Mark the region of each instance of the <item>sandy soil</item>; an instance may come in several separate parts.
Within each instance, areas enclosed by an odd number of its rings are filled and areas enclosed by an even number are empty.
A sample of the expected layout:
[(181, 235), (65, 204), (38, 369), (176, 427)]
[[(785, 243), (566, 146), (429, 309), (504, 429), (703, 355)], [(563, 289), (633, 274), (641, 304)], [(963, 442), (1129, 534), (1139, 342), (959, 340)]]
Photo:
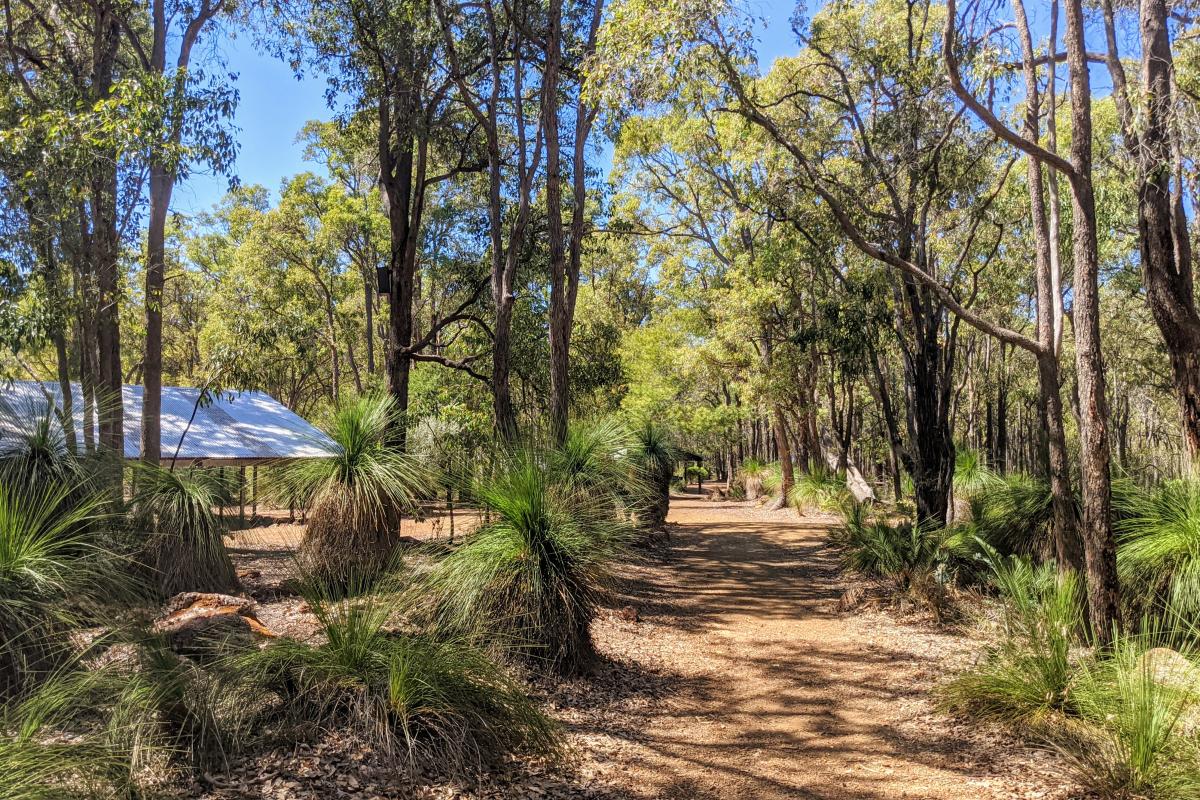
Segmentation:
[[(223, 798), (274, 797), (572, 798), (693, 800), (799, 798), (821, 800), (1068, 798), (1069, 789), (1050, 779), (1055, 773), (1050, 757), (1027, 749), (996, 731), (951, 720), (934, 711), (930, 690), (978, 654), (980, 642), (924, 624), (905, 624), (882, 612), (838, 612), (842, 585), (826, 541), (829, 519), (800, 519), (790, 510), (766, 511), (751, 503), (712, 502), (694, 494), (672, 500), (670, 543), (647, 553), (633, 565), (618, 598), (592, 629), (607, 663), (592, 677), (563, 682), (538, 682), (534, 688), (552, 714), (564, 722), (577, 756), (567, 771), (518, 762), (510, 775), (495, 775), (474, 788), (450, 784), (433, 777), (411, 781), (334, 741), (251, 757), (229, 777), (236, 788), (208, 795)], [(239, 569), (261, 573), (245, 582), (262, 602), (261, 618), (282, 633), (304, 636), (305, 620), (296, 598), (273, 597), (266, 588), (283, 573), (302, 528), (282, 525), (239, 534), (233, 543)], [(311, 765), (318, 750), (327, 769), (315, 773)]]

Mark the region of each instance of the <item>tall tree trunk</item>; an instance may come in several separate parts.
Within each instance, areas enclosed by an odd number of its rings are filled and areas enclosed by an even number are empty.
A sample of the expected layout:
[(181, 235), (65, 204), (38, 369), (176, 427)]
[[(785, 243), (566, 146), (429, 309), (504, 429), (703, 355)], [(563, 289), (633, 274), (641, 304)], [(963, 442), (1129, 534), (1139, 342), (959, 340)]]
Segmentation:
[(551, 291), (549, 315), (550, 374), (551, 392), (550, 426), (554, 442), (562, 443), (567, 435), (569, 408), (569, 341), (571, 322), (567, 313), (566, 292), (567, 260), (562, 217), (559, 117), (559, 81), (561, 64), (562, 0), (549, 0), (542, 85), (542, 125), (546, 147), (546, 178), (547, 236)]
[[(551, 399), (551, 429), (556, 441), (563, 441), (566, 436), (570, 406), (569, 367), (571, 334), (579, 283), (586, 212), (586, 148), (597, 106), (584, 99), (582, 86), (578, 89), (573, 135), (572, 182), (572, 214), (568, 244), (564, 244), (562, 217), (558, 88), (561, 71), (562, 49), (562, 0), (551, 0), (545, 41), (546, 55), (542, 90), (543, 104), (543, 124), (547, 159), (546, 193), (551, 290), (549, 320)], [(593, 0), (592, 15), (582, 59), (586, 59), (593, 53), (604, 4), (603, 0)]]
[[(122, 389), (123, 377), (121, 365), (119, 313), (120, 294), (119, 263), (120, 243), (116, 208), (118, 187), (117, 154), (109, 152), (97, 162), (90, 183), (90, 205), (91, 229), (89, 237), (91, 270), (96, 279), (97, 381), (97, 400), (101, 446), (121, 456), (124, 449)], [(112, 90), (120, 33), (119, 23), (109, 6), (101, 4), (95, 8), (94, 55), (91, 90), (96, 101), (107, 100)]]
[(1182, 212), (1181, 193), (1173, 194), (1171, 184), (1175, 161), (1171, 124), (1173, 111), (1172, 84), (1173, 60), (1168, 23), (1169, 10), (1165, 0), (1142, 0), (1140, 18), (1142, 53), (1142, 108), (1140, 129), (1132, 142), (1138, 160), (1138, 222), (1141, 260), (1148, 304), (1168, 351), (1185, 440), (1191, 461), (1200, 457), (1200, 320), (1195, 301), (1190, 241), (1186, 216)]
[(145, 274), (145, 315), (146, 335), (142, 366), (143, 390), (141, 426), (141, 460), (146, 463), (157, 465), (161, 458), (162, 325), (163, 293), (165, 278), (165, 225), (175, 178), (155, 159), (150, 166), (150, 203)]
[[(1080, 569), (1083, 565), (1083, 554), (1076, 527), (1063, 413), (1056, 341), (1056, 324), (1061, 298), (1055, 292), (1052, 260), (1059, 243), (1051, 238), (1044, 198), (1042, 163), (1034, 154), (1026, 154), (1027, 179), (1035, 243), (1038, 341), (1042, 349), (1036, 354), (1041, 398), (1039, 417), (1046, 434), (1046, 465), (1050, 483), (1055, 546), (1057, 562), (1061, 569)], [(1035, 53), (1022, 0), (1015, 0), (1014, 5), (1022, 47), (1027, 99), (1023, 133), (1032, 142), (1040, 139), (1040, 98), (1034, 63)]]
[(374, 375), (376, 371), (375, 348), (375, 323), (374, 319), (376, 286), (377, 277), (373, 274), (364, 274), (365, 329), (367, 371), (369, 375)]
[(1111, 525), (1111, 490), (1107, 400), (1101, 351), (1098, 273), (1098, 244), (1092, 176), (1092, 125), (1090, 107), (1092, 99), (1085, 45), (1085, 22), (1081, 0), (1068, 0), (1066, 40), (1072, 115), (1072, 133), (1070, 150), (1073, 216), (1074, 303), (1073, 312), (1080, 411), (1081, 462), (1084, 540), (1091, 622), (1098, 641), (1107, 643), (1118, 620), (1119, 586), (1116, 573), (1115, 546)]
[(53, 332), (53, 340), (56, 354), (57, 376), (61, 397), (60, 422), (68, 452), (72, 454), (76, 453), (79, 448), (74, 426), (73, 407), (73, 397), (70, 378), (70, 364), (66, 341), (66, 335), (62, 326)]

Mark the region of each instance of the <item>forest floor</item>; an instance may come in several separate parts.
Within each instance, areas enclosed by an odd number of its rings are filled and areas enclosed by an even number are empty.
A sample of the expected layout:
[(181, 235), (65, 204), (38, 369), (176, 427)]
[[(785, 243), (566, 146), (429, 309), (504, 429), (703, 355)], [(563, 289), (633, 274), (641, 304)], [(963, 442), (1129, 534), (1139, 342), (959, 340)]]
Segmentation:
[[(475, 798), (572, 797), (692, 800), (802, 798), (821, 800), (1068, 798), (1074, 793), (1056, 776), (1052, 756), (1020, 745), (997, 730), (951, 719), (934, 710), (933, 687), (970, 663), (983, 645), (963, 630), (948, 631), (921, 620), (900, 621), (892, 611), (839, 611), (844, 586), (827, 543), (829, 519), (800, 518), (791, 510), (768, 511), (750, 502), (714, 502), (694, 493), (672, 499), (669, 542), (646, 553), (631, 568), (613, 607), (593, 627), (604, 662), (595, 676), (535, 686), (546, 706), (566, 726), (574, 753), (567, 771), (524, 762), (476, 787), (452, 784), (431, 775), (396, 784), (396, 773), (337, 737), (245, 760), (205, 795), (214, 798), (386, 797)], [(262, 597), (261, 618), (282, 633), (304, 635), (306, 613), (284, 598)], [(289, 538), (278, 535), (257, 548), (234, 551), (240, 566), (268, 578), (273, 552)]]

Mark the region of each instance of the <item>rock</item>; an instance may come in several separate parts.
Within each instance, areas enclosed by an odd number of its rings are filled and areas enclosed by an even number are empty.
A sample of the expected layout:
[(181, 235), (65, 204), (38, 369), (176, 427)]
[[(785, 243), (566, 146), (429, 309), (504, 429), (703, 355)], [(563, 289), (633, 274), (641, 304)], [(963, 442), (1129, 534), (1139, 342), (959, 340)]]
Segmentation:
[(1200, 730), (1200, 677), (1200, 667), (1179, 652), (1165, 647), (1158, 647), (1147, 651), (1135, 663), (1133, 670), (1146, 670), (1155, 684), (1180, 692), (1183, 696), (1176, 724), (1185, 735), (1191, 735)]
[(258, 620), (254, 612), (255, 602), (249, 598), (213, 593), (187, 592), (173, 596), (164, 606), (163, 614), (151, 627), (152, 631), (164, 635), (172, 649), (184, 655), (202, 655), (212, 642), (238, 638), (246, 643), (252, 643), (255, 637), (275, 638), (275, 634)]
[(1148, 671), (1153, 681), (1160, 685), (1180, 691), (1200, 695), (1200, 668), (1189, 659), (1177, 651), (1164, 647), (1150, 649), (1140, 657), (1135, 666), (1136, 669)]

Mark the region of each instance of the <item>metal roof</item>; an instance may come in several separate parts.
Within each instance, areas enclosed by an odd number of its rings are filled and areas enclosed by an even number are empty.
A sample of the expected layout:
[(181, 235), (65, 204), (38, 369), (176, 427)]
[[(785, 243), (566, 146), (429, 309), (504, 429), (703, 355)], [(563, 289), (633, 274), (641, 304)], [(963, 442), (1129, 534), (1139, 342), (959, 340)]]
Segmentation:
[[(196, 405), (201, 389), (163, 386), (162, 391), (161, 430), (161, 452), (164, 461), (171, 460), (179, 446), (178, 461), (220, 464), (256, 463), (266, 461), (330, 456), (338, 451), (338, 446), (329, 437), (267, 394), (255, 391), (210, 393), (211, 402)], [(61, 392), (58, 382), (14, 381), (0, 384), (0, 449), (5, 446), (4, 440), (29, 429), (49, 408), (47, 394), (54, 399), (55, 406), (61, 409)], [(130, 460), (140, 457), (142, 386), (124, 385), (122, 391), (124, 418), (124, 456)], [(71, 383), (73, 414), (76, 432), (83, 427), (83, 403), (79, 384)]]

